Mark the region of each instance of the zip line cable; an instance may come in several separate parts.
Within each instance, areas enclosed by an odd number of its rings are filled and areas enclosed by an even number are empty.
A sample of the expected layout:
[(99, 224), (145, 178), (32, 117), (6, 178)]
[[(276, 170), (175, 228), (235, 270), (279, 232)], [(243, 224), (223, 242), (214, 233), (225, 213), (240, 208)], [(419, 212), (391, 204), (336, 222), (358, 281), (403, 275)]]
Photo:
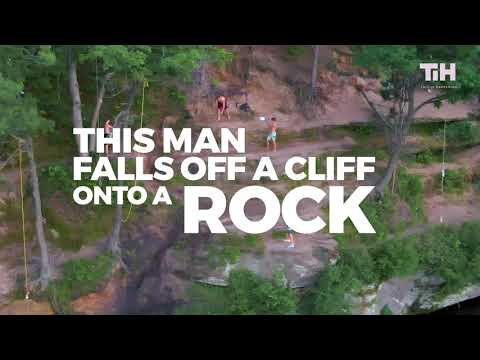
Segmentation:
[[(144, 105), (145, 95), (145, 88), (148, 87), (148, 83), (147, 80), (144, 80), (143, 84), (142, 95), (141, 111), (140, 120), (140, 128), (143, 128)], [(129, 208), (127, 215), (125, 219), (122, 219), (122, 222), (125, 223), (129, 220), (132, 211), (133, 205), (131, 202)], [(134, 186), (137, 186), (137, 179), (135, 179), (134, 184)]]
[[(443, 140), (443, 145), (442, 164), (442, 170), (441, 177), (442, 175), (441, 186), (441, 192), (443, 197), (444, 191), (445, 171), (445, 162), (446, 142), (446, 119), (444, 119), (444, 123)], [(443, 223), (443, 215), (441, 215), (440, 218), (440, 223)]]
[(23, 249), (24, 262), (25, 284), (25, 300), (29, 300), (28, 274), (27, 258), (26, 241), (25, 223), (24, 200), (23, 181), (22, 158), (22, 154), (21, 143), (19, 140), (19, 166), (20, 188), (21, 203), (22, 225)]

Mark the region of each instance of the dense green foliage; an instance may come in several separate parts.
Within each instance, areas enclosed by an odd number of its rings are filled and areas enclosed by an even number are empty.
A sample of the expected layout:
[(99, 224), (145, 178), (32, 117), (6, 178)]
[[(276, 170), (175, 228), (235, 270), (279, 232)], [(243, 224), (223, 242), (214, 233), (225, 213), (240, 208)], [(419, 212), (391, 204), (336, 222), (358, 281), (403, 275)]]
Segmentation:
[[(448, 123), (445, 130), (445, 134), (446, 140), (450, 146), (458, 146), (470, 144), (480, 141), (479, 132), (478, 126), (477, 126), (471, 121), (457, 121)], [(439, 135), (443, 136), (443, 131)]]
[[(453, 169), (445, 169), (445, 175), (443, 187), (444, 191), (448, 193), (461, 194), (466, 190), (469, 183), (469, 176), (467, 170), (464, 168), (460, 168), (455, 170)], [(442, 176), (441, 172), (436, 176), (436, 180), (438, 188), (441, 188)]]
[(286, 53), (288, 58), (294, 60), (292, 59), (296, 59), (305, 54), (308, 49), (308, 47), (304, 45), (288, 45), (286, 49)]
[(427, 150), (420, 152), (416, 154), (416, 162), (420, 164), (431, 164), (434, 160), (434, 155), (431, 149), (427, 149)]
[(381, 313), (381, 315), (387, 315), (385, 316), (393, 315), (393, 313), (389, 306), (387, 305), (386, 305), (382, 308)]
[(288, 315), (295, 314), (297, 305), (297, 296), (293, 290), (286, 286), (281, 273), (277, 273), (272, 281), (264, 280), (248, 270), (235, 270), (230, 273), (229, 278), (229, 286), (225, 288), (217, 288), (206, 285), (201, 285), (195, 284), (191, 290), (191, 304), (180, 309), (177, 313), (199, 315), (203, 314), (220, 315), (228, 314), (239, 315)]
[(5, 45), (0, 48), (0, 138), (4, 138), (11, 135), (22, 137), (31, 136), (41, 131), (46, 131), (52, 128), (52, 123), (39, 113), (35, 97), (26, 88), (29, 78), (42, 71), (44, 67), (49, 67), (54, 63), (55, 58), (49, 46), (10, 46)]
[(422, 236), (417, 243), (422, 266), (425, 269), (430, 273), (440, 276), (445, 282), (437, 296), (444, 296), (459, 290), (472, 283), (480, 280), (480, 222), (470, 222), (460, 226), (448, 227), (443, 226), (435, 228)]
[(385, 242), (371, 249), (371, 255), (374, 260), (375, 266), (375, 272), (380, 280), (383, 281), (387, 280), (393, 277), (400, 277), (413, 274), (418, 270), (419, 258), (415, 246), (415, 241), (411, 238), (400, 239), (396, 238), (396, 239)]
[(364, 286), (384, 281), (394, 277), (402, 277), (416, 274), (420, 271), (424, 271), (428, 274), (439, 276), (443, 281), (437, 294), (438, 299), (460, 290), (465, 287), (480, 280), (480, 222), (472, 222), (457, 226), (438, 226), (420, 235), (403, 238), (393, 238), (357, 248), (348, 248), (346, 245), (340, 248), (340, 258), (336, 264), (328, 267), (325, 271), (319, 274), (314, 285), (307, 293), (303, 301), (303, 312), (318, 314), (347, 314), (351, 312), (351, 297), (359, 293), (360, 289)]
[[(423, 79), (422, 70), (418, 67), (421, 62), (456, 63), (457, 75), (454, 86), (443, 88), (442, 93), (446, 96), (434, 104), (439, 107), (444, 99), (453, 102), (470, 99), (476, 95), (480, 86), (480, 76), (478, 68), (480, 53), (478, 45), (456, 45), (452, 46), (430, 45), (363, 45), (354, 47), (354, 63), (367, 69), (384, 80), (383, 95), (387, 100), (399, 96), (396, 85), (407, 79)], [(418, 80), (419, 85), (424, 80)], [(450, 84), (449, 80), (443, 84)]]
[(52, 282), (47, 290), (47, 294), (52, 305), (57, 313), (67, 313), (71, 312), (70, 302), (77, 297), (96, 291), (98, 286), (108, 277), (112, 270), (114, 259), (109, 253), (105, 255), (101, 255), (93, 259), (81, 259), (71, 260), (65, 263), (63, 267), (63, 277)]
[(420, 221), (424, 220), (425, 215), (424, 204), (424, 186), (421, 177), (417, 175), (408, 174), (407, 170), (403, 167), (400, 167), (397, 171), (397, 179), (396, 192), (400, 198), (406, 202), (409, 206), (413, 214), (414, 222), (418, 223)]

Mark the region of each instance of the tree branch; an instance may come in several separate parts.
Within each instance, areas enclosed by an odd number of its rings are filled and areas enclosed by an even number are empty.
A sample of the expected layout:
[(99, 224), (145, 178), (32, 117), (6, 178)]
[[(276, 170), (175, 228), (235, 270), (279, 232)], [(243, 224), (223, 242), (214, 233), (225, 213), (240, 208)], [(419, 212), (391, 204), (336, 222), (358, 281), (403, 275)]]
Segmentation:
[(431, 98), (423, 102), (416, 107), (414, 111), (414, 114), (418, 112), (423, 106), (433, 103), (440, 100), (444, 100), (448, 97), (445, 95), (440, 95)]
[(357, 90), (363, 97), (367, 103), (377, 116), (388, 128), (392, 129), (392, 125), (377, 109), (373, 103), (372, 103), (363, 90), (364, 89), (358, 89), (357, 87)]

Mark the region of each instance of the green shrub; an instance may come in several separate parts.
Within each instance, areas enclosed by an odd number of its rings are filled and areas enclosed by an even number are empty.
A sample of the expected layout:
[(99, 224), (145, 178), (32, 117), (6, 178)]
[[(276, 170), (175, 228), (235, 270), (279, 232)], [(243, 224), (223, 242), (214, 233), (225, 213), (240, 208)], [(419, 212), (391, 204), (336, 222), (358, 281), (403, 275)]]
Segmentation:
[(273, 239), (282, 240), (286, 239), (288, 236), (288, 231), (286, 230), (274, 230), (272, 233), (272, 235)]
[(42, 190), (50, 193), (54, 192), (58, 190), (65, 192), (65, 193), (72, 192), (74, 188), (73, 175), (72, 169), (68, 167), (63, 163), (57, 163), (40, 168), (40, 182), (42, 185)]
[(322, 315), (347, 315), (352, 313), (352, 305), (348, 295), (358, 284), (358, 280), (354, 276), (352, 269), (341, 264), (336, 265), (329, 266), (322, 272), (317, 277), (313, 286), (308, 291), (305, 297), (303, 305), (303, 311), (309, 314)]
[(433, 152), (429, 149), (428, 149), (424, 151), (416, 154), (416, 162), (420, 164), (430, 164), (434, 161), (434, 157)]
[(172, 86), (168, 88), (168, 99), (173, 107), (180, 108), (184, 108), (186, 104), (187, 99), (186, 94), (175, 86)]
[[(445, 170), (444, 187), (443, 187), (445, 192), (450, 193), (462, 194), (466, 189), (468, 185), (468, 174), (465, 168), (461, 168), (456, 170), (451, 170), (447, 169)], [(438, 188), (441, 188), (442, 175), (441, 173), (437, 175)]]
[(98, 286), (110, 275), (114, 262), (114, 257), (109, 254), (105, 255), (101, 255), (93, 259), (76, 259), (66, 262), (63, 266), (63, 277), (52, 282), (47, 290), (47, 295), (54, 309), (60, 313), (67, 313), (71, 312), (70, 304), (73, 299), (87, 294), (96, 291)]
[(403, 239), (399, 239), (389, 240), (381, 243), (371, 250), (375, 265), (375, 272), (381, 281), (384, 281), (394, 277), (401, 277), (410, 275), (416, 273), (419, 267), (419, 258), (415, 244), (414, 239), (410, 238)]
[(191, 291), (191, 303), (179, 309), (178, 314), (201, 315), (199, 314), (222, 315), (226, 314), (235, 315), (288, 315), (295, 314), (298, 300), (294, 291), (282, 283), (283, 274), (276, 273), (273, 280), (266, 280), (261, 278), (252, 272), (247, 270), (233, 270), (229, 276), (229, 283), (228, 287), (219, 289), (214, 287), (201, 285), (193, 285)]
[(270, 315), (281, 314), (286, 315), (295, 314), (297, 301), (296, 295), (294, 291), (288, 287), (283, 286), (279, 278), (281, 275), (277, 273), (272, 281), (262, 279), (252, 272), (247, 270), (239, 270), (230, 272), (229, 281), (229, 285), (226, 291), (229, 304), (229, 313), (235, 315), (250, 315), (261, 314)]
[(353, 248), (342, 248), (341, 246), (340, 251), (341, 257), (340, 261), (340, 265), (346, 267), (348, 266), (352, 271), (356, 279), (358, 279), (359, 283), (365, 285), (376, 283), (378, 282), (380, 278), (377, 272), (376, 266), (375, 259), (365, 247)]
[[(450, 122), (446, 127), (446, 140), (450, 146), (469, 144), (473, 143), (477, 137), (478, 131), (473, 122), (469, 121), (456, 121), (454, 122)], [(443, 129), (440, 134), (443, 136)]]
[(190, 302), (177, 308), (175, 312), (176, 315), (228, 315), (228, 301), (226, 295), (226, 288), (204, 284), (194, 283), (188, 291)]
[(429, 273), (440, 276), (445, 281), (437, 295), (440, 297), (456, 292), (467, 286), (480, 280), (480, 222), (471, 222), (456, 226), (439, 226), (424, 234), (417, 243), (418, 253), (419, 251), (422, 267)]
[(290, 45), (288, 46), (287, 47), (287, 53), (288, 57), (293, 58), (297, 58), (301, 56), (306, 53), (307, 47), (308, 46), (302, 45)]
[(394, 315), (394, 314), (388, 305), (386, 305), (382, 308), (381, 313), (381, 315), (386, 315), (391, 316), (389, 315)]
[(421, 177), (418, 175), (414, 175), (408, 174), (404, 167), (400, 167), (397, 171), (396, 192), (400, 198), (406, 202), (409, 206), (414, 216), (414, 219), (417, 221), (423, 220), (425, 216), (424, 203), (424, 186)]
[(255, 248), (264, 241), (261, 235), (257, 234), (248, 234), (244, 236), (244, 241), (247, 246), (251, 248)]
[(391, 233), (390, 228), (390, 220), (394, 212), (394, 200), (389, 194), (385, 194), (382, 199), (374, 200), (371, 198), (366, 199), (361, 205), (361, 207), (365, 215), (372, 225), (376, 232), (376, 234), (359, 234), (360, 239), (364, 241), (370, 239), (383, 240)]

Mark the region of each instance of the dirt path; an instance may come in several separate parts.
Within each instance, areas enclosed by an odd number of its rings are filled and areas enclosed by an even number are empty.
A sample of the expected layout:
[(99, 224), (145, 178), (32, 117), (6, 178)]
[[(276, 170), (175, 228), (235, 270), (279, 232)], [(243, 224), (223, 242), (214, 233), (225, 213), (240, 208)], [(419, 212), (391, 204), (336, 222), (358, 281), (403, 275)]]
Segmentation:
[[(454, 170), (462, 168), (472, 169), (480, 163), (480, 144), (471, 148), (456, 155), (453, 161), (445, 163), (445, 169), (450, 170)], [(435, 163), (427, 166), (423, 166), (411, 167), (408, 170), (409, 173), (419, 175), (426, 177), (434, 176), (442, 172), (442, 163)]]

